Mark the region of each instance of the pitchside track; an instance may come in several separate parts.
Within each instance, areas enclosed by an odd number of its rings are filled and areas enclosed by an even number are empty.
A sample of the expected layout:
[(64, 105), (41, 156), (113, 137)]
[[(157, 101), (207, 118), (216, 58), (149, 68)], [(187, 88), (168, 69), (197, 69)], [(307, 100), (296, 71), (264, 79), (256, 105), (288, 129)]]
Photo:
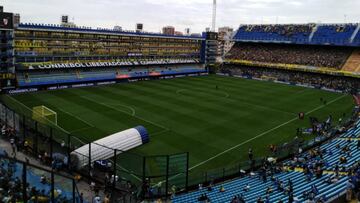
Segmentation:
[[(58, 123), (60, 127), (87, 142), (95, 140), (119, 131), (139, 125), (145, 126), (150, 133), (150, 143), (136, 149), (132, 152), (148, 155), (155, 155), (185, 152), (190, 152), (190, 167), (192, 172), (207, 170), (229, 165), (247, 159), (247, 151), (249, 147), (253, 148), (255, 156), (266, 155), (269, 144), (282, 144), (294, 138), (297, 127), (309, 127), (308, 119), (300, 121), (297, 117), (298, 112), (307, 112), (307, 117), (314, 116), (324, 120), (331, 114), (335, 121), (345, 113), (349, 115), (354, 105), (352, 96), (318, 90), (267, 82), (217, 76), (207, 76), (205, 77), (181, 78), (170, 80), (147, 81), (135, 83), (86, 88), (70, 89), (18, 95), (11, 97), (3, 96), (9, 106), (18, 109), (43, 105), (51, 109), (57, 113)], [(320, 102), (320, 97), (327, 101), (326, 105)]]

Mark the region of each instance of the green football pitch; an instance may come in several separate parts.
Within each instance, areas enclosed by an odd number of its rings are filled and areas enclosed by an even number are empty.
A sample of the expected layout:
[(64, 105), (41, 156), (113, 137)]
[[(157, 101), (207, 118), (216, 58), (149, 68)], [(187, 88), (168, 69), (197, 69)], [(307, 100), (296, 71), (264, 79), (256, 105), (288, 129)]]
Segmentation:
[[(254, 156), (258, 157), (266, 155), (269, 144), (281, 144), (292, 140), (295, 136), (297, 127), (310, 127), (309, 116), (313, 116), (323, 120), (331, 114), (335, 121), (345, 113), (349, 115), (354, 105), (352, 96), (320, 90), (259, 81), (211, 75), (209, 76), (180, 78), (168, 80), (144, 81), (134, 83), (49, 91), (16, 95), (11, 98), (3, 95), (3, 100), (11, 106), (24, 105), (31, 109), (35, 106), (43, 105), (57, 112), (59, 126), (82, 140), (89, 142), (138, 125), (144, 125), (150, 133), (150, 143), (132, 150), (132, 152), (144, 155), (159, 155), (186, 152), (190, 152), (190, 171), (203, 171), (231, 165), (247, 159), (247, 151), (249, 147), (253, 148)], [(298, 112), (306, 112), (306, 119), (298, 120)], [(327, 101), (326, 106), (320, 101), (320, 97)]]

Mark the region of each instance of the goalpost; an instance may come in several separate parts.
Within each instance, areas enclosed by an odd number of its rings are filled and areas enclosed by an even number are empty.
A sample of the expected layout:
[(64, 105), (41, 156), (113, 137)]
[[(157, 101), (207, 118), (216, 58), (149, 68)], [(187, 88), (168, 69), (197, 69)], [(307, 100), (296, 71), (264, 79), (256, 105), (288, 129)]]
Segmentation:
[(37, 106), (33, 107), (32, 112), (33, 116), (32, 114), (33, 119), (41, 123), (46, 124), (53, 124), (57, 125), (57, 113), (49, 108), (45, 106), (41, 105), (43, 106)]

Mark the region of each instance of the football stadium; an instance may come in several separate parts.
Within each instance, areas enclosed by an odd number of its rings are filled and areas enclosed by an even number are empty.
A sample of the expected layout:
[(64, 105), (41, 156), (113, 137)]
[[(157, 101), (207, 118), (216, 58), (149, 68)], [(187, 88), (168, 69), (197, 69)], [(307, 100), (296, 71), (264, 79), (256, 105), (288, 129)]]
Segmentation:
[[(139, 23), (135, 31), (77, 26), (67, 21), (69, 16), (62, 16), (61, 24), (21, 23), (18, 14), (3, 11), (1, 6), (0, 17), (1, 61), (0, 128), (0, 202), (77, 202), (172, 202), (176, 203), (207, 202), (223, 203), (268, 202), (359, 202), (360, 195), (360, 23), (325, 24), (319, 23), (297, 24), (242, 24), (230, 33), (215, 30), (215, 20), (212, 29), (198, 35), (145, 32)], [(216, 0), (212, 17), (216, 20)]]

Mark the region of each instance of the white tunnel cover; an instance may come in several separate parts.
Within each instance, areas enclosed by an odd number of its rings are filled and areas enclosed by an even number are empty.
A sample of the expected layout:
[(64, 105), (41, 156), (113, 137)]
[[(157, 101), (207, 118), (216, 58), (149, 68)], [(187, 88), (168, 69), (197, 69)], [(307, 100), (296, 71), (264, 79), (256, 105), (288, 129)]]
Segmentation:
[(85, 166), (89, 164), (89, 148), (91, 152), (91, 161), (94, 162), (100, 160), (105, 160), (110, 158), (114, 156), (114, 149), (117, 149), (117, 154), (127, 151), (142, 145), (149, 142), (149, 136), (147, 130), (142, 126), (139, 126), (120, 132), (114, 134), (101, 139), (94, 142), (90, 144), (85, 145), (71, 152), (71, 163), (75, 168), (80, 169)]

